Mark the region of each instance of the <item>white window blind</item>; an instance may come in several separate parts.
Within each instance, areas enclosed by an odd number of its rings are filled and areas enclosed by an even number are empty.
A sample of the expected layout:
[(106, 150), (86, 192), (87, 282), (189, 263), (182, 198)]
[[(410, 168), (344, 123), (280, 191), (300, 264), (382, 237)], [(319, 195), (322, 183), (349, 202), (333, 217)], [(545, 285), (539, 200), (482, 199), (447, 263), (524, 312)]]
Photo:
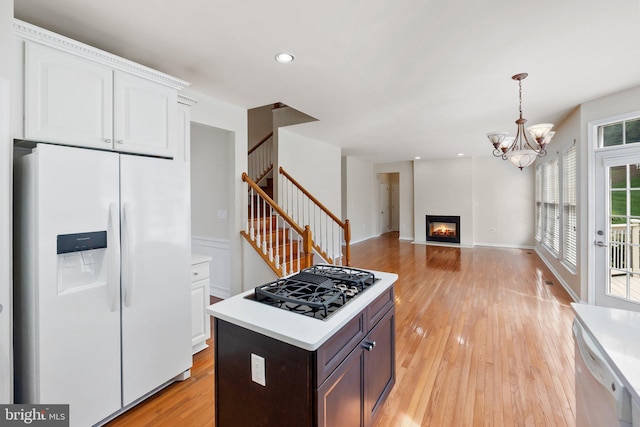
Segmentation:
[(577, 248), (577, 241), (576, 237), (577, 233), (576, 208), (576, 146), (574, 145), (565, 152), (563, 159), (563, 190), (562, 194), (563, 202), (563, 258), (566, 263), (572, 266), (576, 267)]
[(543, 210), (542, 193), (542, 167), (538, 166), (536, 169), (536, 173), (535, 178), (536, 179), (535, 186), (536, 190), (535, 194), (536, 210), (536, 222), (535, 237), (537, 241), (541, 241), (542, 239), (543, 222), (542, 217)]
[(545, 163), (543, 167), (543, 210), (542, 214), (543, 232), (542, 242), (556, 253), (559, 253), (559, 230), (560, 226), (559, 221), (560, 212), (559, 207), (559, 184), (558, 157)]

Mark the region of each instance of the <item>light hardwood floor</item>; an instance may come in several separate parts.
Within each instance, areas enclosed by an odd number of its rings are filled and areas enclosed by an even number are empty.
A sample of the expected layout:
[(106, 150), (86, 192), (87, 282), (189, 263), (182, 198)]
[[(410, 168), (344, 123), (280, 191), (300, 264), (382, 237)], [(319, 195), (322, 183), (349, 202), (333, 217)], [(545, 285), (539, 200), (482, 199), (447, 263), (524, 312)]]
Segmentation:
[[(416, 245), (398, 240), (398, 233), (390, 233), (353, 246), (352, 266), (399, 273), (396, 285), (396, 383), (377, 422), (377, 426), (575, 426), (574, 357), (571, 323), (574, 316), (569, 304), (572, 300), (532, 250), (485, 248), (462, 248)], [(190, 380), (172, 385), (111, 422), (108, 426), (213, 426), (213, 356), (211, 346), (195, 356)]]

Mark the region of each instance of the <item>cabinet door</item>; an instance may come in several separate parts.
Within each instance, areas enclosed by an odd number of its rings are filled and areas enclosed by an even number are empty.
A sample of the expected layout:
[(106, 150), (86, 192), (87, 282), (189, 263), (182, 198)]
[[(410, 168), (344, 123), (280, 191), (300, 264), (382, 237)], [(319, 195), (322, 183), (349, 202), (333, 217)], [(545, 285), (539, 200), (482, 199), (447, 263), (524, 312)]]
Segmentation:
[(206, 343), (209, 333), (210, 328), (208, 316), (205, 311), (205, 307), (207, 306), (208, 294), (208, 280), (202, 280), (192, 284), (191, 297), (192, 305), (191, 303), (192, 334), (192, 344), (193, 354), (207, 347)]
[(365, 384), (364, 389), (364, 399), (365, 425), (370, 425), (378, 410), (390, 392), (395, 382), (395, 309), (391, 309), (370, 332), (364, 340), (366, 347), (364, 359)]
[(177, 94), (176, 90), (142, 78), (122, 72), (115, 72), (115, 125), (114, 129), (115, 149), (122, 152), (128, 152), (174, 158), (175, 153), (177, 110)]
[(113, 93), (113, 72), (108, 68), (76, 56), (35, 43), (27, 42), (25, 48), (25, 139), (36, 141), (50, 142), (94, 148), (110, 149), (112, 145)]
[(318, 427), (359, 427), (364, 425), (363, 409), (362, 404), (363, 398), (364, 350), (357, 346), (352, 352), (329, 377), (318, 390)]

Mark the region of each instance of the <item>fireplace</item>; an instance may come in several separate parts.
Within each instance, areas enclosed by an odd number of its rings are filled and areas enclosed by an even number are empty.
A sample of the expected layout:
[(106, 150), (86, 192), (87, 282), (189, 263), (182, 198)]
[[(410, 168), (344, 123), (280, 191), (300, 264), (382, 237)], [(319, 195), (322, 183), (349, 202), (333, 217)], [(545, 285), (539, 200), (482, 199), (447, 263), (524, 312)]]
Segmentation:
[(460, 216), (440, 216), (426, 215), (426, 241), (430, 241), (452, 243), (460, 243)]

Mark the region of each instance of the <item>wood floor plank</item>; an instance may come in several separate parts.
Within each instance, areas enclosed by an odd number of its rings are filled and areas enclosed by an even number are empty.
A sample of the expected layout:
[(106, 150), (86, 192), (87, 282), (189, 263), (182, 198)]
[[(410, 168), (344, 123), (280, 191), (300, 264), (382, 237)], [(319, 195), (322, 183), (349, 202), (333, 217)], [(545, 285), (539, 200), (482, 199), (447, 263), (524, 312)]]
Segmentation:
[[(378, 427), (416, 426), (575, 426), (574, 354), (571, 327), (573, 319), (569, 296), (559, 284), (548, 285), (547, 280), (556, 283), (556, 279), (533, 251), (521, 249), (440, 247), (413, 244), (399, 240), (395, 232), (352, 246), (352, 266), (394, 272), (400, 276), (396, 286), (396, 383), (376, 422)], [(211, 346), (195, 356), (191, 378), (181, 383), (175, 383), (109, 423), (109, 427), (134, 426), (213, 426), (213, 354)]]

